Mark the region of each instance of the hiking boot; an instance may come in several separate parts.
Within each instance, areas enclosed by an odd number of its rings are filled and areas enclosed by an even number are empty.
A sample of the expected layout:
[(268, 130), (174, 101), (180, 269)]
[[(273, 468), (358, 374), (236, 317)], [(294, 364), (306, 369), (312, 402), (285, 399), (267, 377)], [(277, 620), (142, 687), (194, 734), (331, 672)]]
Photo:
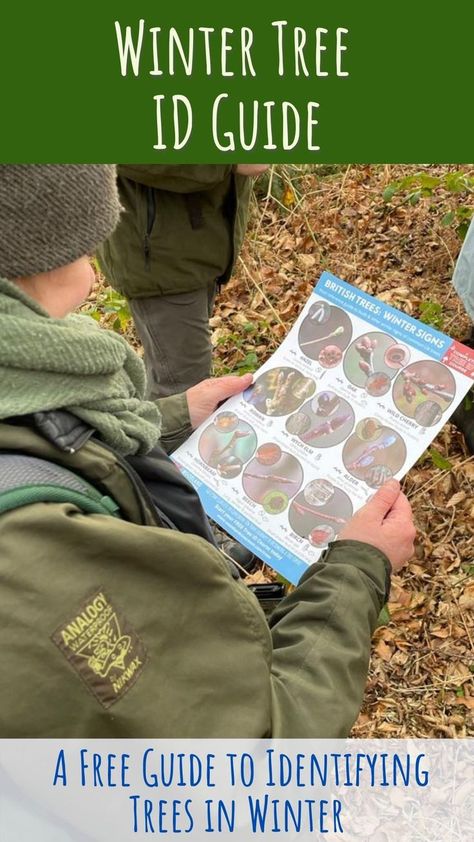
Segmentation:
[(229, 538), (224, 550), (238, 566), (242, 568), (247, 572), (251, 572), (255, 567), (258, 561), (257, 557), (253, 553), (240, 543), (232, 539)]
[(228, 556), (238, 567), (246, 572), (252, 571), (258, 562), (257, 557), (249, 550), (230, 536), (219, 526), (216, 523), (211, 521), (211, 528), (218, 548)]

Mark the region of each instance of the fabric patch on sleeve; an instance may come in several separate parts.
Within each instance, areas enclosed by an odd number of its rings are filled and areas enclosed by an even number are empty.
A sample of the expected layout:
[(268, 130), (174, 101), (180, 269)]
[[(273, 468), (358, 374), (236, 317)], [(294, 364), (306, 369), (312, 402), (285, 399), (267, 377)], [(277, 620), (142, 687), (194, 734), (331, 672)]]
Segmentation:
[(82, 605), (55, 631), (51, 638), (96, 698), (104, 708), (109, 708), (123, 696), (137, 680), (143, 669), (147, 659), (146, 647), (127, 620), (102, 590), (86, 598)]

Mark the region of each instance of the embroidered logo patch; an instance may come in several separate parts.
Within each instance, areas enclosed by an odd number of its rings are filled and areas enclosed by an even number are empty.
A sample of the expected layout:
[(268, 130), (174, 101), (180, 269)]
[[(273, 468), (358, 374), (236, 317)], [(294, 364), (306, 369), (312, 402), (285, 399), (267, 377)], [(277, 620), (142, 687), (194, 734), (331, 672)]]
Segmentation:
[(146, 661), (146, 648), (129, 623), (103, 591), (99, 591), (86, 599), (84, 603), (70, 619), (59, 627), (51, 638), (105, 709), (109, 707), (119, 700), (136, 681), (143, 669)]

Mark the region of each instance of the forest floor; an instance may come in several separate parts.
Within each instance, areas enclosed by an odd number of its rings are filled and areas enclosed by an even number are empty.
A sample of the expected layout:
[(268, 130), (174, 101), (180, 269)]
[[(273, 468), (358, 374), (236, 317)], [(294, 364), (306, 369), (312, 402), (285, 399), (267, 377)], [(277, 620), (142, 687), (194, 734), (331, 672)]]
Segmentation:
[[(222, 288), (211, 323), (215, 357), (215, 374), (252, 370), (263, 364), (292, 326), (321, 272), (326, 269), (348, 282), (415, 317), (420, 317), (459, 340), (469, 333), (470, 323), (450, 282), (461, 243), (456, 227), (473, 203), (472, 195), (452, 191), (446, 177), (458, 170), (473, 177), (474, 167), (367, 165), (277, 167), (256, 182), (247, 237), (232, 280)], [(394, 576), (388, 610), (374, 636), (373, 653), (363, 708), (351, 734), (356, 737), (473, 737), (474, 733), (474, 459), (467, 451), (462, 437), (452, 425), (447, 423), (429, 450), (407, 474), (403, 484), (413, 507), (418, 534), (415, 557), (401, 574)], [(415, 183), (389, 196), (393, 183), (421, 172), (426, 178), (420, 196)], [(253, 582), (270, 580), (273, 572), (262, 565), (251, 577)], [(130, 336), (130, 326), (125, 318), (122, 325)], [(441, 180), (430, 187), (426, 177)]]

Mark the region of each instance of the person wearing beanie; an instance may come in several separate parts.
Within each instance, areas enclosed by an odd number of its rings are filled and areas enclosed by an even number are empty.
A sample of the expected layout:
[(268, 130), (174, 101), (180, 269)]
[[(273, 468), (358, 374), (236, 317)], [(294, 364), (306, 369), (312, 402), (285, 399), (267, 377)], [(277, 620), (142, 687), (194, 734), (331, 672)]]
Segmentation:
[[(409, 504), (396, 481), (389, 481), (349, 522), (321, 561), (309, 568), (296, 589), (280, 603), (267, 624), (261, 608), (228, 559), (216, 548), (198, 497), (167, 456), (160, 442), (160, 432), (183, 430), (182, 408), (186, 409), (189, 429), (205, 419), (222, 399), (248, 386), (248, 378), (219, 378), (197, 384), (181, 396), (170, 423), (165, 403), (147, 401), (144, 365), (122, 337), (73, 312), (89, 294), (92, 277), (87, 254), (112, 231), (120, 212), (113, 167), (64, 165), (0, 166), (0, 562), (2, 572), (0, 669), (3, 674), (0, 737), (338, 737), (347, 735), (361, 704), (369, 659), (371, 634), (388, 591), (391, 569), (399, 570), (413, 552), (414, 528)], [(19, 464), (23, 473), (21, 496), (17, 492)], [(84, 490), (94, 491), (84, 505)]]
[[(143, 365), (126, 341), (119, 335), (97, 329), (95, 322), (86, 316), (71, 316), (65, 323), (62, 318), (80, 305), (90, 292), (94, 275), (87, 256), (113, 231), (119, 220), (120, 207), (116, 186), (115, 166), (93, 165), (0, 165), (0, 279), (16, 279), (15, 284), (0, 280), (6, 314), (0, 309), (0, 340), (5, 368), (3, 372), (3, 417), (43, 410), (66, 408), (101, 431), (109, 444), (128, 454), (147, 452), (161, 438), (167, 450), (176, 447), (191, 430), (224, 399), (249, 385), (250, 378), (221, 378), (192, 390), (188, 399), (182, 394), (153, 403), (145, 401), (146, 379)], [(21, 342), (23, 331), (34, 316), (37, 342), (31, 347)]]
[(114, 166), (94, 165), (22, 165), (0, 165), (0, 276), (12, 279), (45, 273), (68, 264), (94, 251), (95, 247), (114, 230), (119, 220), (120, 206), (114, 183), (116, 171)]

